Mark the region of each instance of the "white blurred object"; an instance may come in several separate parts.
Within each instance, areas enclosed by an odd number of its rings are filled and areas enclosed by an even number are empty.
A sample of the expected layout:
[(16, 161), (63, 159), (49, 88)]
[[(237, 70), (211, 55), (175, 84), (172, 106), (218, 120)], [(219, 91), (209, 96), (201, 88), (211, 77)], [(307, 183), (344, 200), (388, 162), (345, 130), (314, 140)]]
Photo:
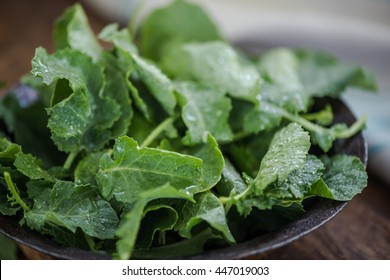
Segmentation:
[(83, 2), (90, 8), (95, 11), (107, 19), (112, 21), (124, 23), (127, 22), (130, 17), (133, 13), (138, 2), (138, 0), (105, 0), (80, 0)]
[[(380, 29), (386, 29), (389, 33), (390, 17), (390, 4), (388, 0), (330, 0), (326, 1), (318, 0), (239, 0), (188, 0), (191, 2), (200, 4), (209, 12), (216, 21), (222, 32), (227, 38), (232, 38), (246, 34), (254, 30), (268, 30), (276, 27), (281, 28), (293, 29), (299, 27), (301, 28), (340, 29), (356, 32), (356, 27), (361, 27), (363, 32), (367, 31), (367, 24)], [(138, 2), (142, 2), (142, 16), (159, 6), (172, 2), (171, 0), (82, 0), (90, 7), (112, 21), (118, 21), (125, 25), (128, 22)]]

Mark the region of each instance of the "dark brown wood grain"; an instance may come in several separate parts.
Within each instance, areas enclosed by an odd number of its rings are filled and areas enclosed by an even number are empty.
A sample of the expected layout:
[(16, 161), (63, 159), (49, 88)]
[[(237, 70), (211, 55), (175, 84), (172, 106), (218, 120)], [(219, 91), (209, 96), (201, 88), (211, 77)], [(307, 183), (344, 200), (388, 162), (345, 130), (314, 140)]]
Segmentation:
[[(313, 232), (288, 245), (264, 255), (255, 256), (256, 259), (390, 259), (390, 186), (376, 179), (369, 174), (370, 178), (368, 186), (361, 195), (356, 197), (334, 218), (326, 224)], [(65, 8), (75, 2), (71, 0), (3, 0), (0, 5), (0, 80), (6, 83), (8, 88), (17, 82), (20, 76), (30, 71), (31, 67), (30, 62), (36, 47), (43, 46), (49, 50), (53, 50), (52, 33), (53, 22), (61, 14)], [(96, 32), (100, 30), (107, 23), (89, 11), (88, 12), (89, 19)]]
[(368, 187), (362, 193), (354, 198), (338, 215), (326, 224), (313, 232), (288, 245), (273, 251), (268, 254), (254, 257), (265, 259), (375, 259), (390, 259), (390, 187), (370, 176)]
[[(2, 0), (0, 6), (0, 81), (5, 82), (8, 88), (17, 82), (20, 76), (31, 71), (31, 61), (35, 52), (35, 48), (42, 46), (46, 48), (49, 52), (53, 51), (54, 45), (52, 35), (53, 25), (56, 18), (63, 13), (65, 8), (76, 2), (72, 0), (39, 0), (35, 1), (25, 0)], [(99, 32), (105, 24), (103, 21), (96, 18), (91, 12), (88, 16), (95, 31)]]

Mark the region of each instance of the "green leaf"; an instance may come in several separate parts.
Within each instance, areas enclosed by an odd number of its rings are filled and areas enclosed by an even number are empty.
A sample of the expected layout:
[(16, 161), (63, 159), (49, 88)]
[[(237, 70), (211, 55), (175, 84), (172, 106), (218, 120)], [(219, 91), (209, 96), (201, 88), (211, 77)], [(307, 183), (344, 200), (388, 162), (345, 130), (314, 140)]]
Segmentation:
[(284, 48), (277, 48), (269, 51), (262, 55), (258, 63), (260, 73), (269, 81), (263, 85), (260, 94), (262, 98), (291, 112), (306, 111), (309, 104), (309, 96), (304, 89), (298, 74), (299, 61), (295, 55), (291, 50)]
[(20, 152), (15, 155), (15, 157), (14, 166), (23, 174), (32, 180), (38, 180), (40, 179), (54, 182), (56, 180), (49, 173), (40, 166), (40, 163), (37, 158), (36, 158), (30, 154), (25, 154), (21, 152)]
[[(11, 208), (17, 208), (21, 207), (25, 213), (30, 211), (30, 207), (28, 206), (24, 200), (25, 198), (25, 193), (20, 191), (16, 184), (14, 182), (11, 176), (13, 171), (9, 172), (6, 169), (3, 173), (5, 184), (8, 190), (7, 190), (9, 194), (7, 194), (7, 204), (11, 206)], [(12, 209), (11, 212), (7, 212), (4, 214), (11, 215), (16, 209)], [(21, 184), (23, 188), (25, 186)]]
[(39, 198), (43, 195), (44, 197), (45, 195), (48, 197), (50, 196), (50, 192), (53, 187), (54, 184), (51, 182), (40, 180), (32, 180), (26, 183), (28, 197), (33, 200)]
[(149, 146), (154, 142), (158, 141), (159, 140), (163, 137), (176, 138), (178, 137), (178, 134), (176, 128), (174, 127), (175, 117), (172, 116), (167, 118), (160, 123), (155, 127), (153, 129), (150, 133), (144, 140), (141, 144), (141, 147), (145, 147)]
[[(65, 155), (59, 152), (50, 137), (50, 131), (47, 126), (48, 118), (45, 108), (48, 104), (51, 88), (41, 83), (40, 78), (34, 79), (28, 76), (21, 79), (28, 84), (21, 84), (16, 86), (1, 99), (0, 106), (0, 117), (6, 125), (7, 132), (7, 136), (13, 136), (13, 141), (21, 146), (26, 153), (30, 153), (41, 159), (44, 167), (61, 164), (64, 160)], [(30, 140), (39, 137), (41, 141), (32, 141)]]
[(152, 201), (157, 199), (168, 198), (191, 199), (193, 197), (188, 193), (186, 193), (179, 190), (167, 183), (167, 184), (151, 189), (146, 190), (139, 194), (138, 199), (132, 206), (129, 212), (125, 213), (125, 214), (121, 220), (121, 223), (119, 227), (116, 232), (116, 234), (119, 239), (116, 244), (116, 253), (115, 257), (119, 259), (127, 259), (131, 256), (138, 233), (138, 232), (144, 212), (144, 209), (148, 202)]
[(203, 87), (193, 83), (185, 82), (175, 83), (175, 87), (179, 96), (179, 101), (182, 108), (182, 118), (188, 129), (187, 134), (183, 140), (185, 144), (189, 145), (199, 143), (205, 142), (209, 132), (215, 137), (217, 141), (227, 142), (232, 140), (233, 136), (228, 123), (228, 119), (231, 108), (231, 104), (230, 99), (224, 96), (224, 92)]
[(70, 96), (48, 109), (49, 119), (48, 126), (52, 132), (52, 137), (59, 149), (68, 152), (75, 152), (85, 149), (89, 151), (99, 149), (112, 138), (109, 130), (118, 119), (121, 113), (119, 105), (111, 98), (107, 96), (102, 96), (104, 81), (103, 68), (95, 64), (85, 55), (77, 51), (65, 49), (49, 56), (44, 49), (38, 48), (35, 56), (32, 62), (33, 68), (32, 72), (36, 75), (42, 76), (45, 83), (50, 84), (59, 79), (67, 79), (73, 92)]
[(91, 250), (95, 248), (89, 247), (87, 240), (85, 239), (88, 238), (82, 230), (78, 228), (75, 233), (63, 227), (53, 224), (45, 224), (44, 229), (42, 232), (43, 233), (51, 235), (55, 241), (59, 243), (69, 247), (78, 248), (86, 250)]
[(33, 229), (41, 231), (46, 223), (53, 224), (66, 228), (75, 234), (77, 228), (81, 228), (87, 235), (101, 239), (108, 239), (113, 238), (118, 224), (118, 218), (116, 213), (107, 201), (98, 198), (97, 190), (89, 185), (75, 185), (74, 183), (66, 181), (59, 181), (54, 184), (53, 189), (45, 189), (39, 196), (34, 199), (34, 205), (31, 211), (25, 213), (25, 218), (28, 226)]
[(107, 42), (114, 43), (115, 49), (115, 60), (112, 64), (117, 64), (118, 66), (124, 74), (126, 83), (132, 95), (132, 98), (135, 106), (143, 115), (148, 121), (152, 121), (152, 113), (151, 109), (146, 102), (142, 96), (141, 98), (141, 93), (135, 85), (131, 78), (136, 76), (135, 68), (131, 53), (132, 54), (137, 54), (138, 51), (131, 38), (127, 30), (118, 31), (118, 24), (111, 24), (106, 26), (99, 35), (99, 38)]
[(92, 58), (95, 62), (99, 60), (102, 49), (95, 37), (94, 33), (89, 25), (88, 20), (82, 7), (80, 4), (74, 4), (74, 5), (65, 10), (65, 12), (57, 19), (55, 23), (54, 34), (55, 43), (57, 49), (72, 48), (80, 51), (86, 54)]
[(372, 74), (362, 68), (352, 65), (342, 63), (334, 57), (328, 54), (303, 50), (299, 50), (294, 52), (299, 60), (299, 75), (300, 79), (303, 84), (306, 91), (309, 95), (319, 97), (325, 96), (338, 97), (344, 92), (347, 87), (357, 87), (371, 91), (376, 91), (376, 86)]
[(367, 185), (367, 175), (364, 165), (358, 157), (340, 154), (339, 154), (331, 157), (323, 156), (320, 158), (324, 162), (325, 168), (323, 176), (323, 181), (312, 189), (313, 194), (341, 201), (347, 201), (352, 199), (356, 195), (360, 193)]
[(9, 174), (13, 171), (9, 168), (0, 167), (1, 174), (0, 177), (0, 212), (2, 215), (11, 216), (16, 215), (16, 214), (21, 208), (19, 204), (17, 203), (13, 203), (15, 202), (8, 188), (4, 178), (4, 172), (8, 172)]
[(155, 128), (155, 124), (153, 122), (149, 121), (145, 118), (144, 114), (142, 114), (135, 110), (134, 115), (131, 124), (128, 131), (128, 135), (132, 137), (134, 139), (139, 143), (143, 143), (145, 140), (151, 133), (154, 129)]
[[(105, 52), (101, 56), (105, 67), (104, 71), (106, 83), (105, 84), (102, 95), (115, 101), (116, 104), (119, 105), (120, 114), (119, 118), (115, 121), (110, 129), (111, 133), (111, 138), (113, 139), (127, 133), (130, 124), (134, 114), (132, 107), (132, 101), (130, 98), (128, 86), (126, 79), (117, 65), (116, 66), (117, 62), (114, 56)], [(112, 108), (113, 112), (107, 112), (108, 115), (114, 113), (116, 105)]]
[(248, 186), (245, 183), (243, 179), (236, 169), (234, 165), (227, 159), (225, 159), (225, 164), (224, 168), (222, 172), (222, 177), (218, 184), (216, 188), (221, 195), (226, 196), (233, 196), (242, 193), (246, 190)]
[(225, 155), (229, 156), (230, 159), (239, 173), (245, 173), (251, 177), (255, 177), (259, 170), (260, 163), (264, 156), (267, 152), (271, 142), (277, 130), (273, 130), (271, 131), (264, 131), (257, 134), (246, 137), (240, 140), (238, 140), (228, 145), (226, 149)]
[(323, 172), (324, 168), (323, 162), (313, 155), (308, 155), (306, 162), (304, 166), (291, 172), (286, 180), (281, 184), (272, 190), (267, 190), (267, 195), (276, 197), (285, 198), (291, 197), (298, 200), (302, 199), (311, 195), (309, 192), (313, 184), (320, 180)]
[[(264, 157), (262, 158), (259, 170), (255, 179), (245, 178), (249, 187), (243, 192), (235, 195), (233, 194), (229, 197), (221, 197), (220, 200), (225, 204), (235, 204), (239, 213), (248, 215), (253, 207), (260, 209), (271, 209), (273, 205), (278, 204), (274, 196), (267, 196), (268, 192), (272, 192), (275, 184), (279, 184), (284, 182), (294, 170), (298, 170), (304, 166), (310, 146), (310, 138), (308, 133), (303, 130), (301, 126), (295, 123), (291, 123), (276, 132)], [(282, 190), (276, 190), (279, 192)]]
[(216, 27), (204, 10), (200, 7), (185, 1), (173, 1), (170, 5), (162, 8), (156, 9), (143, 21), (140, 31), (140, 48), (143, 55), (156, 61), (159, 61), (164, 53), (166, 46), (172, 43), (196, 41), (201, 42), (216, 40), (222, 39)]
[(10, 166), (15, 160), (16, 159), (16, 155), (21, 152), (21, 146), (11, 142), (5, 138), (0, 138), (0, 164), (3, 165)]
[(235, 243), (234, 237), (231, 234), (227, 224), (225, 211), (223, 206), (219, 199), (211, 192), (205, 192), (200, 194), (195, 197), (195, 203), (191, 202), (186, 202), (180, 214), (179, 220), (175, 227), (179, 232), (180, 235), (186, 238), (191, 238), (192, 236), (191, 230), (197, 225), (203, 221), (207, 223), (211, 227), (219, 232), (224, 238), (224, 239), (230, 243)]
[(125, 260), (130, 258), (136, 239), (139, 230), (140, 224), (144, 210), (144, 208), (147, 204), (147, 200), (143, 199), (139, 199), (134, 205), (132, 209), (125, 215), (121, 219), (121, 223), (116, 232), (116, 236), (120, 239), (116, 243), (116, 255), (112, 256), (115, 258)]
[(317, 144), (324, 152), (328, 152), (333, 145), (334, 140), (339, 139), (346, 139), (351, 137), (360, 131), (365, 127), (366, 123), (366, 117), (362, 116), (349, 127), (344, 123), (334, 123), (331, 127), (327, 128), (322, 127), (313, 125), (308, 125), (306, 129), (307, 129), (311, 132), (311, 136), (313, 144)]
[(114, 45), (120, 53), (116, 55), (128, 56), (132, 54), (138, 54), (138, 50), (132, 39), (131, 35), (128, 29), (125, 28), (119, 31), (119, 25), (116, 23), (105, 26), (98, 36), (101, 40), (113, 43)]
[(314, 185), (316, 185), (321, 179), (322, 172), (324, 169), (323, 163), (316, 157), (312, 155), (308, 155), (305, 163), (302, 167), (292, 171), (284, 181), (279, 182), (275, 182), (269, 185), (262, 195), (258, 196), (252, 195), (251, 198), (243, 202), (246, 208), (251, 207), (255, 207), (259, 209), (274, 209), (274, 206), (289, 207), (294, 203), (300, 204), (304, 199), (313, 196), (312, 190)]
[(131, 73), (132, 72), (129, 72), (127, 78), (127, 83), (132, 95), (133, 101), (134, 99), (134, 104), (139, 111), (141, 112), (144, 117), (144, 118), (150, 122), (154, 119), (153, 116), (153, 111), (151, 107), (152, 106), (148, 106), (147, 102), (142, 98), (140, 92), (134, 84), (130, 81)]
[(176, 104), (176, 99), (174, 93), (174, 89), (172, 83), (166, 75), (158, 68), (154, 65), (143, 59), (139, 56), (134, 54), (133, 59), (136, 71), (140, 78), (145, 84), (149, 90), (152, 95), (158, 100), (165, 110), (169, 115), (173, 115)]
[(203, 183), (202, 164), (202, 160), (194, 157), (173, 152), (151, 148), (139, 148), (136, 141), (126, 136), (122, 136), (117, 139), (114, 147), (112, 156), (107, 153), (101, 158), (99, 166), (99, 172), (97, 176), (97, 182), (100, 188), (100, 191), (105, 198), (110, 199), (114, 197), (120, 202), (134, 203), (142, 192), (156, 188), (166, 183), (169, 183), (178, 190), (184, 191), (196, 192), (199, 186)]
[[(238, 204), (238, 210), (247, 214), (253, 206), (259, 209), (272, 209), (276, 206), (288, 207), (294, 203), (301, 203), (303, 199), (313, 196), (319, 196), (335, 200), (340, 200), (345, 201), (351, 199), (365, 187), (367, 183), (367, 178), (363, 165), (358, 158), (349, 156), (337, 155), (334, 160), (325, 156), (321, 157), (324, 163), (313, 155), (308, 155), (307, 160), (304, 166), (291, 172), (285, 181), (281, 182), (275, 182), (269, 185), (261, 196), (250, 195), (245, 200)], [(330, 181), (330, 188), (326, 182), (326, 181)], [(343, 169), (339, 170), (340, 166)]]
[(332, 108), (330, 104), (327, 104), (324, 109), (321, 110), (317, 112), (308, 113), (303, 115), (304, 118), (309, 121), (314, 121), (320, 125), (324, 126), (328, 126), (332, 124), (333, 120), (334, 117)]
[(270, 131), (278, 127), (282, 121), (283, 115), (271, 104), (265, 101), (262, 101), (258, 104), (257, 104), (248, 111), (244, 118), (243, 127), (243, 131), (246, 133), (256, 133), (264, 131)]
[(41, 166), (41, 162), (37, 158), (30, 154), (23, 153), (21, 147), (18, 145), (10, 142), (4, 138), (0, 138), (0, 170), (2, 175), (5, 171), (6, 172), (12, 175), (10, 176), (19, 183), (24, 184), (26, 183), (26, 178), (33, 180), (40, 180), (40, 179), (49, 181), (54, 182), (56, 179), (46, 170)]
[(234, 97), (256, 103), (257, 101), (256, 97), (259, 90), (261, 79), (256, 69), (253, 65), (246, 63), (242, 63), (238, 54), (231, 46), (224, 42), (220, 41), (212, 41), (214, 42), (196, 43), (189, 43), (174, 46), (166, 56), (164, 56), (161, 66), (167, 73), (178, 79), (187, 80), (193, 80), (203, 85), (229, 94)]
[(366, 121), (366, 117), (364, 116), (359, 119), (349, 127), (345, 124), (341, 123), (336, 123), (330, 127), (324, 127), (313, 122), (308, 121), (305, 117), (295, 113), (291, 113), (280, 107), (274, 105), (266, 101), (262, 101), (258, 108), (263, 108), (263, 111), (256, 108), (248, 113), (244, 128), (246, 133), (260, 131), (266, 129), (273, 128), (274, 125), (283, 118), (291, 122), (297, 123), (310, 132), (312, 143), (318, 145), (324, 152), (328, 152), (336, 139), (343, 139), (351, 137), (364, 128)]
[(173, 112), (176, 105), (176, 99), (173, 92), (173, 85), (167, 76), (157, 67), (139, 55), (136, 48), (133, 44), (129, 31), (125, 28), (120, 31), (116, 31), (117, 26), (109, 26), (101, 32), (101, 37), (108, 41), (113, 43), (115, 47), (125, 59), (127, 58), (129, 64), (133, 66), (134, 70), (138, 77), (146, 86), (152, 95), (162, 106), (168, 114), (173, 115)]
[(305, 163), (307, 154), (310, 147), (310, 138), (308, 133), (303, 130), (301, 126), (295, 123), (290, 123), (287, 127), (283, 128), (276, 133), (271, 143), (268, 151), (261, 162), (259, 171), (253, 183), (257, 194), (262, 194), (268, 185), (276, 181), (284, 181), (292, 171), (302, 167)]
[(96, 176), (98, 172), (99, 168), (99, 161), (102, 156), (106, 151), (98, 151), (100, 152), (91, 153), (86, 156), (81, 160), (78, 163), (76, 168), (74, 172), (75, 181), (79, 184), (90, 184), (95, 186), (97, 185), (96, 180)]
[(221, 178), (221, 174), (224, 168), (225, 163), (224, 160), (223, 155), (216, 140), (211, 134), (207, 135), (206, 143), (198, 145), (190, 149), (190, 155), (199, 158), (203, 161), (203, 166), (202, 164), (204, 181), (201, 187), (196, 191), (200, 192), (211, 189), (213, 187), (218, 183)]
[(321, 129), (317, 131), (313, 131), (311, 135), (312, 135), (312, 142), (320, 147), (324, 152), (328, 152), (331, 148), (333, 145), (334, 140), (336, 139), (332, 132), (330, 130), (326, 129)]
[(208, 134), (205, 140), (206, 142), (191, 147), (183, 146), (181, 139), (163, 139), (158, 147), (164, 150), (175, 151), (193, 156), (202, 160), (202, 173), (204, 178), (204, 182), (201, 186), (197, 187), (195, 192), (201, 192), (209, 190), (215, 186), (219, 182), (221, 178), (221, 174), (224, 168), (225, 162), (222, 152), (218, 143), (214, 137), (210, 134)]
[[(178, 219), (178, 214), (176, 210), (171, 206), (159, 203), (149, 205), (146, 207), (139, 231), (137, 240), (136, 245), (137, 248), (150, 248), (157, 232), (159, 232), (160, 236), (164, 236), (165, 232), (169, 230), (172, 230)], [(160, 243), (161, 245), (165, 245), (163, 239)]]
[(322, 197), (334, 200), (335, 199), (332, 193), (322, 178), (316, 182), (312, 185), (310, 189), (309, 194), (316, 196)]
[[(79, 228), (76, 229), (76, 232), (73, 232), (66, 228), (61, 225), (52, 223), (44, 223), (39, 231), (43, 234), (47, 234), (52, 236), (54, 240), (62, 244), (67, 246), (76, 247), (84, 249), (90, 249), (85, 239), (85, 233)], [(47, 198), (48, 202), (50, 199), (50, 192), (53, 186), (53, 184), (49, 182), (39, 180), (41, 181), (29, 181), (27, 184), (27, 189), (29, 198), (33, 200)]]

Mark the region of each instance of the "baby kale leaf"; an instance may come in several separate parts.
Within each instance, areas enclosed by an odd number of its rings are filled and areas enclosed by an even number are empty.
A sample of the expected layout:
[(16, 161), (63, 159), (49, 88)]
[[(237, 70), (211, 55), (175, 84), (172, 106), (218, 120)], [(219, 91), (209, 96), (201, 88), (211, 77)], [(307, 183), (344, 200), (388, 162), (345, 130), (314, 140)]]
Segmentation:
[(216, 40), (220, 40), (221, 36), (212, 20), (201, 7), (185, 1), (172, 1), (171, 5), (154, 10), (143, 22), (140, 28), (140, 48), (143, 56), (158, 61), (163, 57), (164, 51), (172, 42), (177, 43), (188, 42), (192, 41), (203, 42)]
[(259, 74), (255, 67), (251, 64), (242, 62), (237, 52), (227, 43), (220, 41), (211, 41), (213, 42), (195, 43), (187, 43), (180, 45), (174, 45), (164, 57), (161, 66), (170, 75), (175, 78), (183, 80), (192, 80), (198, 83), (225, 93), (237, 98), (250, 101), (256, 103), (256, 97), (260, 87), (261, 79)]
[(151, 148), (140, 148), (135, 140), (126, 136), (117, 138), (112, 154), (108, 153), (102, 156), (99, 165), (99, 171), (96, 178), (101, 193), (106, 199), (110, 199), (114, 197), (119, 201), (129, 203), (134, 203), (139, 197), (142, 192), (156, 188), (168, 183), (173, 187), (184, 192), (188, 191), (195, 194), (204, 181), (202, 170), (202, 160), (193, 156), (185, 155), (174, 152)]
[[(48, 126), (51, 130), (53, 139), (61, 151), (72, 152), (77, 152), (83, 149), (90, 151), (99, 149), (110, 140), (111, 136), (109, 129), (117, 121), (121, 114), (120, 107), (115, 100), (107, 96), (103, 96), (104, 75), (102, 67), (93, 63), (91, 59), (81, 52), (70, 49), (66, 49), (59, 51), (52, 55), (48, 55), (44, 49), (38, 48), (32, 62), (33, 67), (32, 72), (36, 75), (42, 76), (44, 83), (50, 84), (60, 79), (64, 79), (68, 81), (68, 85), (71, 90), (71, 94), (67, 97), (58, 102), (48, 109), (49, 119)], [(55, 90), (53, 99), (56, 99), (57, 94)]]
[[(88, 236), (103, 239), (110, 239), (114, 238), (116, 229), (118, 225), (119, 220), (117, 215), (108, 202), (100, 198), (98, 194), (97, 189), (88, 185), (77, 185), (72, 182), (66, 181), (57, 181), (54, 185), (52, 189), (41, 187), (41, 191), (33, 197), (34, 201), (34, 205), (31, 210), (25, 213), (26, 224), (31, 228), (40, 231), (45, 231), (45, 224), (54, 224), (65, 228), (74, 233), (76, 232), (77, 228), (81, 228)], [(30, 184), (30, 192), (35, 192), (31, 189), (35, 186)]]
[(228, 119), (231, 108), (231, 103), (230, 99), (226, 97), (224, 93), (218, 90), (200, 86), (194, 83), (186, 82), (177, 82), (175, 86), (178, 96), (179, 103), (182, 108), (182, 118), (188, 129), (186, 136), (183, 140), (185, 144), (190, 145), (205, 142), (209, 132), (215, 137), (218, 142), (227, 142), (232, 140), (233, 136), (228, 123)]

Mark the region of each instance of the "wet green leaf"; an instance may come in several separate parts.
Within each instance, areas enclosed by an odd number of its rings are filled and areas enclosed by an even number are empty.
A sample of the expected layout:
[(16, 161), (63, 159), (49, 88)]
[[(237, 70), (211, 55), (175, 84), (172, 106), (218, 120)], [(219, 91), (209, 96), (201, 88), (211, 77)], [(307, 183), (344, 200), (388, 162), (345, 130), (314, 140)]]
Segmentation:
[(302, 129), (302, 127), (295, 123), (291, 123), (287, 127), (283, 128), (276, 133), (267, 152), (261, 162), (259, 171), (253, 183), (257, 194), (261, 194), (267, 187), (271, 183), (277, 181), (284, 181), (291, 172), (303, 166), (305, 162), (308, 151), (310, 147), (310, 138), (308, 133)]
[(173, 187), (169, 183), (164, 185), (157, 187), (153, 189), (146, 190), (139, 194), (138, 199), (132, 206), (130, 211), (125, 214), (122, 219), (119, 227), (116, 233), (119, 239), (116, 244), (117, 252), (116, 258), (123, 259), (128, 259), (131, 255), (134, 247), (145, 208), (148, 202), (158, 199), (167, 198), (192, 199), (192, 195), (188, 193), (184, 192)]
[(181, 213), (181, 215), (177, 224), (175, 227), (183, 237), (188, 238), (192, 237), (191, 231), (195, 226), (204, 221), (212, 228), (218, 231), (223, 237), (226, 240), (230, 243), (235, 243), (234, 237), (231, 234), (227, 224), (225, 211), (223, 206), (219, 199), (215, 195), (210, 192), (205, 192), (200, 194), (195, 197), (195, 203), (188, 201), (185, 205)]
[[(158, 100), (166, 112), (172, 116), (176, 104), (176, 99), (173, 92), (174, 88), (171, 82), (160, 69), (139, 55), (137, 50), (133, 43), (129, 33), (127, 29), (123, 29), (119, 31), (115, 29), (115, 26), (109, 26), (108, 29), (103, 30), (101, 37), (113, 43), (114, 45), (121, 54), (134, 68), (134, 70), (138, 77), (146, 86), (149, 90), (152, 96)], [(136, 90), (132, 89), (134, 94), (139, 95), (138, 91), (134, 92)]]
[(102, 50), (90, 26), (86, 15), (81, 5), (79, 4), (75, 4), (67, 9), (55, 22), (54, 35), (57, 50), (69, 47), (79, 51), (83, 52), (93, 58), (94, 61), (98, 61), (100, 57)]
[(239, 56), (232, 46), (222, 41), (213, 41), (215, 42), (195, 43), (188, 43), (172, 47), (171, 51), (165, 56), (162, 62), (162, 69), (175, 78), (185, 80), (192, 80), (206, 86), (228, 94), (236, 98), (250, 101), (256, 103), (257, 101), (256, 97), (260, 87), (261, 80), (260, 75), (253, 65), (241, 62)]
[(96, 189), (88, 185), (76, 185), (71, 182), (59, 181), (54, 184), (53, 189), (44, 189), (39, 196), (34, 198), (34, 206), (31, 211), (27, 212), (25, 215), (26, 222), (28, 226), (36, 230), (41, 231), (44, 227), (46, 223), (59, 225), (75, 233), (77, 228), (81, 228), (88, 236), (104, 239), (109, 239), (113, 238), (118, 224), (118, 219), (117, 215), (108, 202), (99, 198)]
[(198, 189), (204, 181), (202, 171), (202, 159), (173, 152), (150, 148), (139, 148), (136, 141), (126, 136), (122, 136), (116, 140), (112, 156), (107, 153), (100, 159), (99, 169), (97, 180), (101, 193), (106, 199), (110, 199), (114, 197), (119, 201), (130, 203), (134, 203), (142, 192), (156, 188), (168, 183), (175, 188), (184, 192), (187, 190), (192, 193), (196, 193)]
[(154, 10), (143, 22), (140, 28), (140, 35), (141, 39), (140, 48), (143, 55), (154, 60), (159, 61), (162, 57), (164, 53), (164, 49), (172, 43), (187, 42), (195, 41), (202, 42), (222, 39), (221, 36), (213, 22), (204, 10), (200, 7), (194, 4), (184, 1), (172, 1), (172, 4), (165, 7)]
[(180, 104), (182, 107), (182, 118), (188, 129), (187, 136), (182, 140), (188, 145), (200, 143), (207, 141), (207, 136), (209, 132), (215, 137), (217, 141), (224, 142), (232, 141), (233, 136), (228, 123), (228, 119), (231, 108), (231, 103), (229, 98), (225, 97), (223, 92), (216, 90), (203, 87), (193, 83), (183, 82), (179, 82), (175, 87), (180, 97)]
[(50, 84), (60, 79), (65, 79), (69, 81), (69, 85), (73, 92), (70, 96), (57, 103), (48, 109), (49, 119), (48, 126), (52, 132), (52, 137), (59, 149), (68, 152), (73, 152), (85, 149), (89, 151), (99, 149), (112, 138), (109, 129), (121, 115), (119, 104), (109, 97), (101, 94), (104, 83), (104, 76), (102, 67), (93, 63), (89, 57), (77, 51), (66, 49), (59, 51), (52, 55), (48, 55), (44, 49), (38, 48), (32, 62), (33, 68), (32, 72), (36, 75), (42, 76), (45, 83)]
[(368, 180), (364, 165), (358, 157), (339, 154), (332, 157), (322, 156), (321, 159), (324, 162), (325, 168), (323, 179), (316, 184), (311, 191), (313, 194), (336, 200), (345, 201), (351, 200), (356, 195), (360, 193), (367, 185), (367, 180)]
[(370, 91), (376, 91), (376, 86), (373, 77), (370, 73), (360, 67), (343, 63), (333, 56), (325, 53), (308, 51), (309, 50), (300, 50), (295, 52), (299, 60), (299, 65), (298, 72), (301, 82), (302, 82), (307, 93), (313, 96), (325, 96), (340, 97), (347, 87), (358, 87)]

